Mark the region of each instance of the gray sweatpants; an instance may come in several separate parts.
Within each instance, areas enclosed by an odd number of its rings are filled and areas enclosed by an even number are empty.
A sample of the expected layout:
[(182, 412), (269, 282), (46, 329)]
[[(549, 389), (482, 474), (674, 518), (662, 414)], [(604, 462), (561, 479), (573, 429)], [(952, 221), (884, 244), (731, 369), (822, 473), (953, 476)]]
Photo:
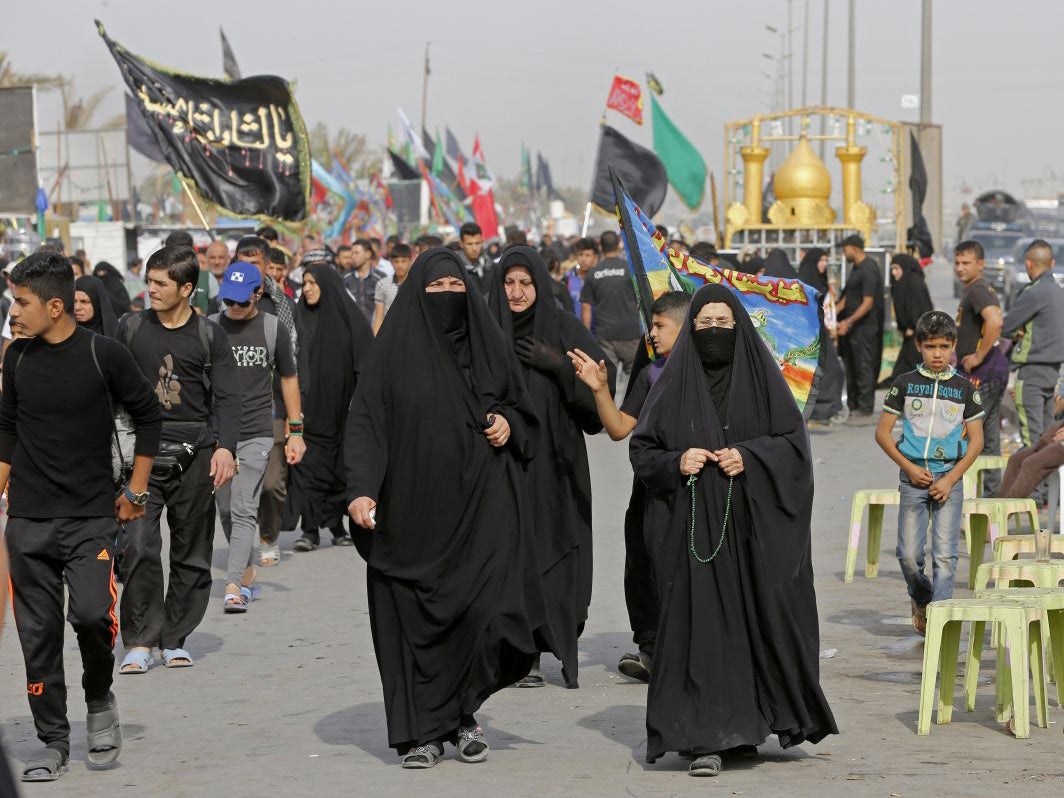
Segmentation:
[(216, 492), (217, 504), (224, 532), (229, 543), (227, 583), (241, 585), (244, 572), (255, 560), (258, 547), (257, 518), (267, 460), (273, 444), (273, 437), (262, 436), (241, 441), (237, 445), (238, 471), (232, 480)]

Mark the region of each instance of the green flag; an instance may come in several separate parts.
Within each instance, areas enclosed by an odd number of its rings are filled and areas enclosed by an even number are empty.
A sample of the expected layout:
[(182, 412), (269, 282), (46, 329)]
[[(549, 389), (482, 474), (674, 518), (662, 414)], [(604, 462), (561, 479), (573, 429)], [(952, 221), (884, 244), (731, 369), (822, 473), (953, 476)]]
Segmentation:
[(707, 171), (704, 161), (698, 151), (667, 116), (661, 108), (653, 94), (651, 94), (653, 145), (655, 152), (664, 165), (670, 184), (688, 207), (695, 210), (701, 204), (704, 194)]
[(438, 177), (443, 173), (444, 159), (444, 149), (439, 130), (437, 129), (436, 137), (433, 154), (431, 171), (433, 175)]

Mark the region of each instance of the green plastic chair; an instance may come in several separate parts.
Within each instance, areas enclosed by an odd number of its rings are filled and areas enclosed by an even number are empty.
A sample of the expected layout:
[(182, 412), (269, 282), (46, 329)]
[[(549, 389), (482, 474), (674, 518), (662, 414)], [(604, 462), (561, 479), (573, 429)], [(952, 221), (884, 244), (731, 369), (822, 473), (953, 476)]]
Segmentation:
[(1027, 582), (1038, 588), (1057, 588), (1061, 580), (1064, 580), (1064, 560), (1058, 559), (1043, 563), (1030, 559), (1017, 559), (982, 563), (978, 568), (973, 589), (978, 592), (986, 589), (991, 581), (999, 587), (1021, 587), (1014, 582)]
[(984, 550), (987, 542), (993, 543), (998, 537), (1008, 535), (1008, 522), (1012, 515), (1027, 515), (1031, 534), (1039, 528), (1037, 505), (1033, 499), (965, 499), (963, 503), (962, 518), (962, 526), (965, 532), (967, 548), (970, 560), (970, 567), (968, 585), (969, 589), (974, 589), (976, 572), (983, 560)]
[[(1022, 554), (1029, 554), (1034, 555), (1036, 551), (1035, 536), (1031, 534), (1009, 534), (995, 538), (993, 545), (995, 561), (1000, 561), (1016, 559)], [(1052, 534), (1050, 538), (1051, 553), (1064, 554), (1064, 535)]]
[(982, 475), (985, 470), (1003, 470), (1007, 467), (1009, 456), (981, 455), (974, 462), (964, 475), (962, 483), (963, 489), (963, 495), (965, 499), (981, 498), (982, 494)]
[[(1006, 720), (1008, 711), (1014, 716), (1013, 733), (1018, 738), (1024, 739), (1030, 736), (1030, 690), (1034, 688), (1037, 723), (1046, 728), (1048, 711), (1042, 660), (1041, 625), (1046, 612), (1038, 605), (1013, 599), (980, 598), (965, 600), (955, 599), (933, 602), (927, 606), (927, 626), (917, 731), (919, 735), (929, 735), (937, 676), (939, 681), (936, 725), (951, 723), (962, 623), (971, 622), (969, 637), (970, 642), (966, 665), (966, 692), (969, 682), (977, 683), (979, 659), (986, 624), (1002, 625), (1009, 647), (998, 646), (998, 695), (996, 701), (997, 720)], [(967, 709), (974, 709), (974, 687), (970, 704)]]
[[(1064, 589), (1050, 588), (998, 588), (978, 591), (975, 598), (1007, 599), (1039, 604), (1045, 612), (1045, 623), (1042, 630), (1042, 644), (1046, 654), (1046, 672), (1053, 677), (1051, 681), (1056, 683), (1057, 707), (1064, 707), (1064, 643)], [(974, 693), (976, 685), (976, 679), (966, 672), (965, 690), (969, 711), (974, 704)], [(981, 640), (975, 641), (969, 640), (969, 647), (976, 643), (983, 644)]]
[(844, 582), (849, 583), (853, 582), (862, 529), (862, 521), (866, 506), (868, 511), (867, 555), (865, 574), (866, 578), (876, 578), (878, 573), (878, 562), (880, 550), (884, 509), (889, 505), (898, 505), (900, 501), (900, 492), (896, 489), (872, 489), (855, 491), (851, 511), (849, 541)]

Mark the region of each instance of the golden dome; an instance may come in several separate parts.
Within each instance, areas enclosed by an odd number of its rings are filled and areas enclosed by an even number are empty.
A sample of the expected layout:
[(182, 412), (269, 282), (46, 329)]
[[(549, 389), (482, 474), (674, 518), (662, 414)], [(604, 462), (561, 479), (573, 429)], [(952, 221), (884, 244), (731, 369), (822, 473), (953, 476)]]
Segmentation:
[(773, 186), (776, 198), (780, 200), (792, 200), (813, 199), (828, 202), (831, 192), (831, 181), (830, 174), (826, 166), (811, 148), (804, 132), (796, 145), (774, 175)]

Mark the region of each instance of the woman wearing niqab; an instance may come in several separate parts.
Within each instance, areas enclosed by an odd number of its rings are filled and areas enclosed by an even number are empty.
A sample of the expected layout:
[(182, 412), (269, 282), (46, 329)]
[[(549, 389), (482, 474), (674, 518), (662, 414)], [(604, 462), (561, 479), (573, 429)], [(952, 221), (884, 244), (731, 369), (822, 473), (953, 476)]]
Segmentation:
[[(533, 526), (552, 641), (537, 640), (541, 651), (555, 650), (562, 662), (562, 673), (567, 686), (578, 687), (578, 659), (577, 642), (587, 618), (592, 586), (591, 482), (584, 433), (595, 434), (602, 429), (592, 392), (577, 377), (566, 353), (579, 347), (597, 362), (608, 359), (586, 327), (571, 314), (559, 312), (552, 290), (549, 272), (539, 253), (526, 245), (507, 248), (493, 273), (488, 305), (518, 357), (531, 403), (539, 422), (535, 435), (535, 457), (528, 465), (529, 517)], [(519, 686), (536, 687), (545, 684), (537, 663)], [(610, 391), (614, 388), (611, 370)]]
[(534, 635), (542, 633), (546, 618), (532, 533), (524, 511), (525, 468), (537, 431), (516, 356), (454, 252), (439, 246), (419, 255), (378, 333), (352, 403), (345, 448), (350, 512), (357, 525), (354, 542), (367, 562), (368, 603), (373, 640), (384, 691), (389, 743), (401, 755), (404, 767), (427, 768), (439, 762), (445, 741), (455, 744), (462, 761), (482, 761), (489, 748), (474, 715), (489, 695), (527, 676), (537, 649)]
[[(78, 292), (84, 293), (91, 302), (92, 310), (92, 317), (83, 321), (79, 320), (78, 324), (98, 334), (113, 338), (117, 325), (117, 319), (102, 282), (93, 275), (84, 275), (75, 279), (75, 298)], [(80, 315), (76, 304), (75, 309), (75, 316)]]
[(913, 256), (903, 253), (897, 253), (892, 257), (890, 271), (891, 293), (896, 324), (902, 339), (902, 344), (893, 369), (892, 379), (904, 373), (915, 370), (923, 360), (915, 344), (915, 329), (920, 316), (934, 308), (926, 283), (924, 272), (918, 261)]
[(304, 275), (304, 291), (296, 310), (301, 326), (298, 366), (306, 453), (300, 464), (291, 467), (290, 476), (301, 522), (302, 533), (292, 546), (296, 551), (309, 551), (319, 547), (321, 527), (329, 528), (333, 536), (333, 545), (351, 546), (351, 538), (342, 528), (347, 506), (343, 450), (345, 429), (352, 396), (358, 383), (360, 369), (373, 341), (372, 331), (354, 301), (345, 289), (340, 275), (331, 265), (320, 263), (306, 267)]
[(647, 486), (647, 547), (653, 560), (661, 607), (647, 709), (648, 763), (671, 751), (692, 757), (691, 775), (718, 775), (723, 751), (748, 751), (774, 733), (784, 748), (806, 741), (815, 742), (838, 730), (819, 684), (819, 637), (810, 548), (810, 524), (813, 490), (812, 461), (802, 417), (782, 375), (735, 296), (721, 285), (700, 288), (693, 298), (688, 322), (650, 395), (629, 447), (634, 470)]
[(92, 272), (102, 283), (112, 306), (115, 316), (119, 318), (131, 310), (131, 300), (122, 275), (114, 266), (105, 261), (99, 261)]

